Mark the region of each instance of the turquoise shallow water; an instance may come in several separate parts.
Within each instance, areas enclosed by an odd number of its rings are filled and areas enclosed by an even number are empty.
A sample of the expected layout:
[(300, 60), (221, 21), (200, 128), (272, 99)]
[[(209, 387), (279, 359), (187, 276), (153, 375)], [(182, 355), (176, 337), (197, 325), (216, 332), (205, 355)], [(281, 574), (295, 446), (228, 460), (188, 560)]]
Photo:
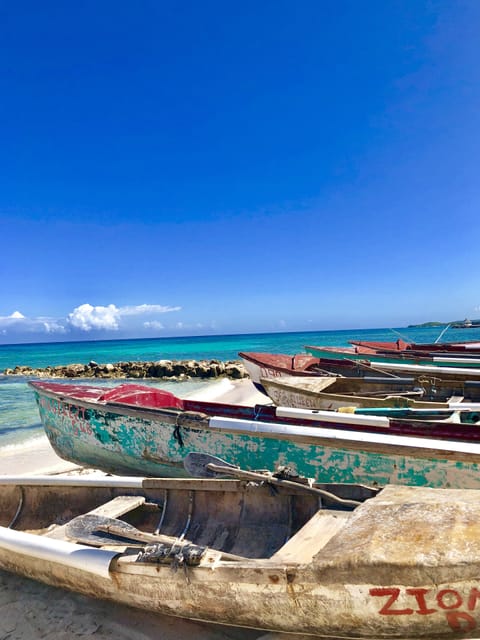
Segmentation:
[[(101, 363), (135, 360), (148, 361), (163, 359), (216, 359), (224, 361), (238, 359), (238, 351), (257, 351), (293, 354), (303, 352), (305, 345), (347, 346), (349, 340), (357, 338), (367, 340), (394, 340), (400, 336), (418, 342), (433, 342), (439, 337), (441, 330), (436, 328), (413, 328), (291, 333), (251, 334), (182, 338), (149, 339), (17, 345), (0, 345), (0, 372), (18, 365), (27, 365), (38, 368), (73, 363), (87, 363), (92, 360)], [(0, 375), (0, 449), (7, 447), (21, 447), (43, 434), (32, 392), (24, 379)], [(179, 396), (209, 383), (194, 381), (179, 383), (162, 381), (149, 383), (169, 390)], [(446, 341), (463, 340), (480, 340), (480, 329), (458, 330), (448, 329), (442, 339)], [(102, 381), (102, 384), (116, 385), (118, 381)]]
[[(51, 343), (12, 345), (0, 345), (0, 371), (18, 365), (28, 365), (34, 367), (42, 367), (60, 365), (71, 363), (88, 363), (91, 359), (101, 363), (135, 360), (184, 359), (218, 359), (223, 360), (236, 359), (239, 351), (256, 351), (294, 353), (302, 352), (305, 344), (316, 345), (347, 346), (349, 340), (357, 338), (368, 340), (393, 340), (401, 336), (417, 342), (431, 342), (436, 340), (440, 334), (440, 328), (373, 329), (312, 332), (271, 333), (181, 338), (170, 338)], [(458, 330), (448, 329), (444, 336), (444, 340), (480, 340), (480, 329)]]

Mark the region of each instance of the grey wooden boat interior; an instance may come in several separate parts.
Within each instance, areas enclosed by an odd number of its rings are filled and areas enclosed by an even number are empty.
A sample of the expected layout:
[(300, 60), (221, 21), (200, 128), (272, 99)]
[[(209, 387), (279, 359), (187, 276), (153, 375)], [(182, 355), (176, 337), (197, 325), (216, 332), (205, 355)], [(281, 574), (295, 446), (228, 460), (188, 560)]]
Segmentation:
[[(147, 534), (142, 544), (150, 542), (147, 535), (159, 535), (170, 539), (177, 548), (188, 543), (244, 558), (268, 558), (279, 552), (288, 553), (288, 541), (295, 538), (295, 558), (297, 562), (308, 559), (299, 555), (297, 535), (318, 511), (314, 522), (316, 543), (303, 551), (312, 557), (343, 524), (355, 505), (376, 494), (379, 490), (357, 485), (315, 485), (328, 493), (323, 496), (301, 489), (278, 487), (251, 481), (208, 479), (143, 479), (141, 488), (86, 485), (72, 486), (48, 485), (48, 478), (43, 485), (38, 479), (32, 484), (17, 477), (17, 484), (0, 484), (0, 526), (71, 541), (67, 526), (70, 521), (86, 514), (94, 514), (106, 519), (117, 519)], [(89, 541), (86, 529), (84, 540), (79, 536), (76, 541), (99, 546), (123, 545), (136, 546), (142, 542), (106, 532), (97, 532), (100, 542)]]

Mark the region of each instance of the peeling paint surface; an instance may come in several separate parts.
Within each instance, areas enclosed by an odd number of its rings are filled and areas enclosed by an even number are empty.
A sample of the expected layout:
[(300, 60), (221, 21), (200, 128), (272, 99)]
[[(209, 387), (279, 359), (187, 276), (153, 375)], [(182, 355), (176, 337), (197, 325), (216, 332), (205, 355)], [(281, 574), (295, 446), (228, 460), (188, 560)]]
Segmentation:
[(161, 476), (185, 476), (183, 460), (187, 453), (194, 451), (214, 455), (246, 469), (274, 469), (285, 464), (301, 475), (314, 478), (319, 482), (361, 483), (379, 485), (392, 483), (422, 486), (460, 488), (480, 488), (479, 463), (437, 458), (417, 458), (412, 455), (398, 455), (381, 452), (347, 449), (340, 446), (322, 446), (302, 441), (294, 437), (282, 439), (240, 430), (229, 433), (227, 429), (215, 429), (205, 421), (194, 427), (176, 424), (176, 420), (144, 419), (127, 415), (120, 408), (118, 413), (103, 407), (86, 408), (49, 396), (35, 392), (41, 419), (48, 437), (56, 452), (63, 458), (76, 463), (118, 473), (133, 473)]

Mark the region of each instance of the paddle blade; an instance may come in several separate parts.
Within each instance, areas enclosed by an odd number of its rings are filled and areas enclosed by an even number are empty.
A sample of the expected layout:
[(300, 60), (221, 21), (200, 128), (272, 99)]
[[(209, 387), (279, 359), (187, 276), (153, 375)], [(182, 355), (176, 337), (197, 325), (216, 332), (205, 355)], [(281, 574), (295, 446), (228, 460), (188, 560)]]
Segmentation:
[[(125, 544), (132, 545), (132, 532), (137, 533), (136, 529), (127, 523), (114, 519), (93, 514), (85, 514), (75, 518), (68, 523), (65, 531), (67, 538), (77, 542), (94, 546), (101, 546), (111, 544)], [(124, 535), (112, 534), (99, 529), (100, 526), (106, 526), (121, 523)]]
[[(227, 462), (217, 457), (205, 453), (189, 452), (185, 457), (183, 462), (185, 470), (193, 477), (202, 478), (224, 478), (231, 477), (232, 474), (228, 474), (228, 469), (236, 470), (238, 467)], [(220, 466), (225, 467), (225, 473), (211, 470), (206, 466), (209, 464), (214, 464)]]

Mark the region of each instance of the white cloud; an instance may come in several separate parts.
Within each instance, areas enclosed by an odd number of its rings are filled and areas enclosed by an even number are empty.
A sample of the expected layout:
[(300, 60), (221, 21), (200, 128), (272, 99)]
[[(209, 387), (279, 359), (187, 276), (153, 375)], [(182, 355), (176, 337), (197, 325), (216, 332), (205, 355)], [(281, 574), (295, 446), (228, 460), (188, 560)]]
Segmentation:
[(13, 327), (26, 324), (25, 318), (21, 318), (9, 316), (1, 316), (0, 319), (0, 327)]
[(212, 330), (216, 329), (217, 326), (215, 321), (213, 321), (208, 324), (203, 323), (199, 322), (195, 323), (185, 323), (180, 321), (175, 324), (175, 328), (179, 330), (184, 330), (182, 331), (190, 330), (207, 329)]
[(45, 317), (29, 318), (18, 311), (16, 311), (8, 316), (0, 316), (0, 326), (2, 334), (34, 333), (64, 333), (66, 328), (55, 319)]
[(155, 305), (141, 304), (143, 305), (131, 306), (125, 306), (119, 308), (119, 313), (123, 316), (136, 315), (154, 313), (163, 313), (182, 310), (179, 306), (174, 307), (159, 305)]
[(44, 320), (43, 322), (43, 326), (46, 333), (65, 333), (66, 331), (65, 327), (63, 325), (59, 324), (55, 321), (48, 321)]
[(6, 326), (14, 324), (17, 324), (20, 320), (20, 322), (26, 319), (24, 315), (18, 311), (16, 311), (11, 314), (7, 316), (0, 316), (0, 325), (2, 326)]
[[(179, 306), (174, 307), (163, 305), (150, 304), (132, 305), (118, 307), (114, 304), (94, 306), (88, 303), (77, 306), (66, 318), (53, 318), (45, 316), (41, 316), (30, 318), (17, 310), (7, 316), (0, 316), (0, 335), (7, 335), (12, 339), (28, 334), (50, 335), (55, 334), (65, 334), (79, 332), (110, 331), (138, 332), (138, 330), (151, 331), (164, 330), (164, 326), (158, 319), (159, 314), (182, 310)], [(142, 323), (137, 319), (140, 315), (146, 316)]]
[(115, 305), (111, 304), (107, 306), (94, 306), (87, 303), (81, 305), (73, 310), (68, 316), (68, 322), (74, 327), (83, 331), (89, 331), (93, 329), (102, 329), (117, 330), (120, 316), (119, 310)]
[[(150, 305), (146, 304), (134, 306), (117, 307), (114, 303), (107, 306), (95, 306), (85, 303), (74, 309), (68, 316), (68, 322), (73, 327), (87, 332), (93, 329), (114, 330), (118, 330), (121, 324), (122, 318), (140, 315), (151, 315), (181, 310), (181, 307), (172, 307), (161, 305)], [(150, 328), (163, 328), (162, 324), (152, 320), (150, 324), (144, 323), (144, 326)]]
[(154, 330), (164, 329), (164, 325), (158, 321), (148, 321), (143, 323), (143, 326), (148, 329), (156, 329)]

